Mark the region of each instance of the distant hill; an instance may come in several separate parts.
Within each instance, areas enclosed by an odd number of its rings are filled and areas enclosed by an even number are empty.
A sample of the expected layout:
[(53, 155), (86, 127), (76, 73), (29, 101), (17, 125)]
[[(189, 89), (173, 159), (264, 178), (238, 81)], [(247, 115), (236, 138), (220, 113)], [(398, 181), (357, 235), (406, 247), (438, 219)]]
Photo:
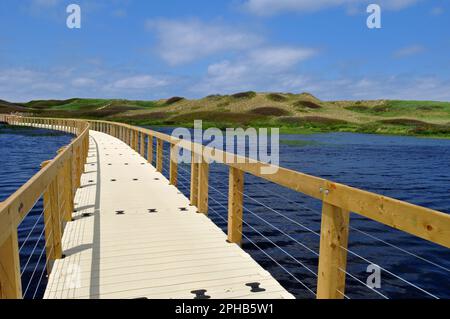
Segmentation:
[(309, 93), (280, 93), (276, 92), (258, 93), (250, 91), (226, 95), (212, 95), (199, 99), (188, 99), (176, 96), (154, 101), (140, 101), (113, 99), (87, 99), (75, 98), (64, 100), (39, 100), (18, 104), (0, 100), (0, 113), (27, 112), (42, 116), (89, 118), (121, 121), (141, 125), (173, 125), (192, 126), (194, 119), (202, 119), (205, 126), (228, 127), (238, 126), (279, 127), (286, 132), (315, 132), (338, 131), (392, 134), (441, 136), (450, 137), (450, 102), (382, 100), (338, 101), (323, 101)]
[(0, 100), (0, 113), (22, 112), (26, 112), (29, 110), (25, 107), (17, 104), (12, 103), (2, 100)]

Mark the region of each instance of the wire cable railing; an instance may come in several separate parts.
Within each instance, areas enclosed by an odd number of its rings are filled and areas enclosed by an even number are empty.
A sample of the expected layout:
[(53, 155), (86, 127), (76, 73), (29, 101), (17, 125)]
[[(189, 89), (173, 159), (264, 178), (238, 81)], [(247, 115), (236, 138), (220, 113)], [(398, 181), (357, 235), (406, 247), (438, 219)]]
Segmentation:
[[(244, 197), (249, 199), (254, 202), (266, 208), (280, 216), (286, 219), (307, 230), (320, 238), (320, 234), (280, 212), (257, 200), (246, 194), (241, 193)], [(385, 271), (388, 274), (400, 280), (406, 284), (414, 288), (435, 299), (439, 299), (437, 296), (402, 277), (390, 271), (383, 267), (379, 266), (381, 270)], [(345, 247), (341, 246), (339, 247), (344, 250), (348, 253), (360, 259), (369, 264), (376, 264), (376, 263), (368, 259)], [(367, 287), (378, 294), (385, 298), (389, 298), (375, 289), (363, 283)], [(253, 212), (248, 209), (243, 208), (259, 219), (263, 220), (262, 218)], [(340, 268), (340, 271), (344, 272), (345, 274), (350, 275), (348, 272)], [(216, 179), (215, 182), (224, 185), (224, 184)], [(213, 190), (218, 190), (211, 186), (210, 186)], [(320, 255), (313, 251), (318, 257)], [(310, 211), (315, 211), (309, 208), (308, 208)], [(223, 197), (227, 195), (222, 194)], [(271, 223), (265, 222), (269, 225)], [(307, 249), (311, 252), (313, 250)], [(350, 276), (354, 279), (356, 277)], [(443, 266), (439, 268), (444, 268)]]
[[(450, 273), (450, 269), (437, 263), (418, 255), (398, 246), (388, 242), (380, 238), (370, 234), (360, 229), (350, 225), (349, 228), (368, 237), (400, 251), (413, 257), (421, 260), (431, 265), (439, 268)], [(257, 184), (252, 184), (252, 186), (262, 191), (271, 193), (273, 195), (286, 201), (299, 206), (319, 216), (321, 215), (321, 212), (305, 205), (297, 201), (295, 201), (273, 191), (269, 188), (263, 188)]]
[[(240, 191), (242, 196), (263, 207), (283, 218), (320, 238), (320, 234), (312, 229), (260, 201)], [(319, 253), (307, 246), (276, 226), (266, 220), (248, 208), (244, 207), (243, 209), (272, 228), (276, 230), (288, 238), (293, 242), (299, 245), (319, 258)], [(292, 259), (297, 263), (305, 268), (317, 278), (317, 273), (310, 269), (304, 264), (275, 243), (270, 239), (244, 220), (239, 218), (241, 222), (256, 232)], [(439, 299), (436, 295), (422, 288), (408, 280), (394, 273), (383, 267), (379, 266), (381, 270), (410, 286), (435, 299)], [(365, 287), (366, 287), (383, 298), (389, 299), (385, 294), (365, 283), (349, 272), (341, 268), (338, 269), (341, 271)], [(345, 250), (349, 254), (358, 258), (369, 264), (375, 264), (374, 262), (341, 245), (340, 248)], [(267, 191), (289, 202), (298, 203), (291, 200), (268, 189), (269, 188), (255, 187), (265, 192)], [(445, 267), (412, 253), (407, 254), (418, 258), (442, 269), (447, 270)], [(227, 200), (228, 195), (219, 190), (210, 184), (209, 188), (213, 190)], [(321, 213), (301, 203), (300, 206), (316, 214), (321, 215)], [(214, 198), (210, 197), (213, 202), (226, 210), (229, 209)], [(213, 181), (222, 186), (227, 187), (227, 185), (216, 178)], [(372, 235), (369, 236), (383, 243), (386, 242)], [(163, 171), (168, 175), (171, 174), (167, 168), (163, 167)], [(191, 173), (179, 166), (178, 168), (187, 174)], [(170, 163), (170, 158), (164, 154), (164, 159)], [(362, 232), (358, 228), (351, 226), (351, 229)], [(346, 298), (350, 298), (339, 290), (338, 293), (342, 294)], [(391, 245), (397, 249), (403, 251), (399, 246)], [(182, 177), (188, 183), (190, 182), (186, 178)]]

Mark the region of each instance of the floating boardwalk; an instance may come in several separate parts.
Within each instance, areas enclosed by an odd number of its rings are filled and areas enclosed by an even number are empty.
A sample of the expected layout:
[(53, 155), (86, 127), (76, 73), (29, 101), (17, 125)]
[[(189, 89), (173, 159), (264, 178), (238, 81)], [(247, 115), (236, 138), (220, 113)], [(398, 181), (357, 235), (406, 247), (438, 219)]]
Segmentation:
[(179, 192), (175, 186), (170, 185), (168, 180), (135, 151), (118, 139), (103, 133), (90, 131), (89, 149), (85, 172), (81, 178), (81, 186), (76, 193), (74, 220), (66, 225), (62, 241), (62, 250), (66, 257), (55, 261), (45, 293), (45, 298), (188, 298), (207, 296), (214, 298), (293, 298), (287, 291), (246, 253), (238, 245), (227, 243), (227, 237), (206, 215), (197, 213), (197, 208), (190, 205), (189, 199)]
[[(351, 228), (369, 236), (370, 240), (390, 247), (439, 269), (449, 271), (446, 267), (438, 264), (351, 226), (350, 214), (354, 214), (450, 249), (450, 215), (437, 211), (292, 170), (255, 161), (147, 129), (114, 122), (59, 119), (0, 115), (0, 122), (70, 132), (76, 137), (52, 159), (43, 163), (42, 169), (4, 201), (0, 203), (0, 299), (38, 298), (45, 272), (49, 275), (44, 297), (51, 298), (294, 298), (274, 278), (241, 249), (240, 245), (244, 237), (285, 271), (294, 284), (305, 288), (305, 298), (314, 296), (320, 299), (338, 299), (349, 298), (346, 288), (347, 277), (385, 298), (389, 298), (381, 292), (371, 288), (347, 270), (347, 254), (368, 264), (376, 263), (348, 249), (349, 233)], [(307, 228), (295, 219), (261, 203), (271, 213), (286, 221), (294, 233), (296, 228), (320, 236), (320, 247), (318, 253), (279, 228), (267, 222), (271, 227), (318, 257), (317, 272), (275, 244), (274, 248), (280, 249), (301, 270), (307, 269), (317, 283), (312, 289), (308, 277), (296, 277), (296, 272), (288, 270), (265, 250), (252, 241), (243, 230), (245, 219), (244, 210), (254, 214), (244, 206), (244, 180), (246, 175), (251, 175), (320, 201), (322, 205), (320, 233)], [(229, 168), (227, 234), (223, 233), (207, 216), (209, 210), (215, 212), (208, 204), (210, 160)], [(181, 149), (191, 154), (190, 199), (186, 198), (178, 189), (178, 154)], [(37, 218), (32, 229), (19, 243), (18, 228), (32, 212)], [(437, 298), (434, 294), (386, 269), (380, 269), (427, 296)], [(43, 202), (42, 214), (35, 215), (39, 200)], [(161, 174), (165, 168), (169, 173), (169, 181)], [(262, 168), (270, 168), (271, 174), (262, 174)], [(21, 249), (26, 246), (34, 246), (32, 252)], [(164, 145), (170, 146), (170, 153), (165, 155)], [(39, 237), (33, 232), (38, 224)]]

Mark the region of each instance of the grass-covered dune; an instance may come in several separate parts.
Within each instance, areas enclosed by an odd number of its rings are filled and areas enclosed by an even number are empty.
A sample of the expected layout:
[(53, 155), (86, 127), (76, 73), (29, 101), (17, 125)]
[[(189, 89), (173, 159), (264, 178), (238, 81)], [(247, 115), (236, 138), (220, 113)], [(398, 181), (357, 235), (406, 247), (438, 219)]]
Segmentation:
[(188, 99), (177, 97), (153, 101), (143, 101), (96, 99), (42, 100), (23, 103), (12, 103), (0, 100), (0, 112), (5, 113), (15, 112), (30, 113), (42, 116), (63, 117), (71, 117), (119, 121), (141, 125), (169, 125), (192, 126), (195, 119), (202, 119), (206, 128), (212, 126), (221, 128), (238, 126), (273, 127), (280, 127), (283, 132), (297, 132), (301, 133), (338, 131), (444, 137), (450, 137), (450, 102), (390, 100), (322, 101), (310, 94), (240, 92), (232, 95), (212, 95), (199, 99)]

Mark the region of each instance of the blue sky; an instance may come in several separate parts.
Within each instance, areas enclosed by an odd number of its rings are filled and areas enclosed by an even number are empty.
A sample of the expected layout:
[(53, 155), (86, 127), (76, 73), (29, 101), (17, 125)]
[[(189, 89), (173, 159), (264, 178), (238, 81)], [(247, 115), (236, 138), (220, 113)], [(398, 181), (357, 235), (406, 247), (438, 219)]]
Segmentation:
[[(158, 99), (177, 95), (193, 98), (217, 93), (222, 94), (249, 90), (289, 92), (297, 93), (307, 91), (325, 100), (346, 99), (380, 99), (384, 98), (450, 100), (450, 2), (445, 0), (212, 0), (70, 0), (1, 0), (0, 8), (0, 99), (23, 101), (34, 99), (86, 97), (142, 99)], [(77, 30), (66, 28), (66, 6), (71, 3), (80, 4), (82, 11), (82, 28)], [(366, 25), (368, 3), (380, 3), (382, 10), (382, 29), (370, 30)]]

